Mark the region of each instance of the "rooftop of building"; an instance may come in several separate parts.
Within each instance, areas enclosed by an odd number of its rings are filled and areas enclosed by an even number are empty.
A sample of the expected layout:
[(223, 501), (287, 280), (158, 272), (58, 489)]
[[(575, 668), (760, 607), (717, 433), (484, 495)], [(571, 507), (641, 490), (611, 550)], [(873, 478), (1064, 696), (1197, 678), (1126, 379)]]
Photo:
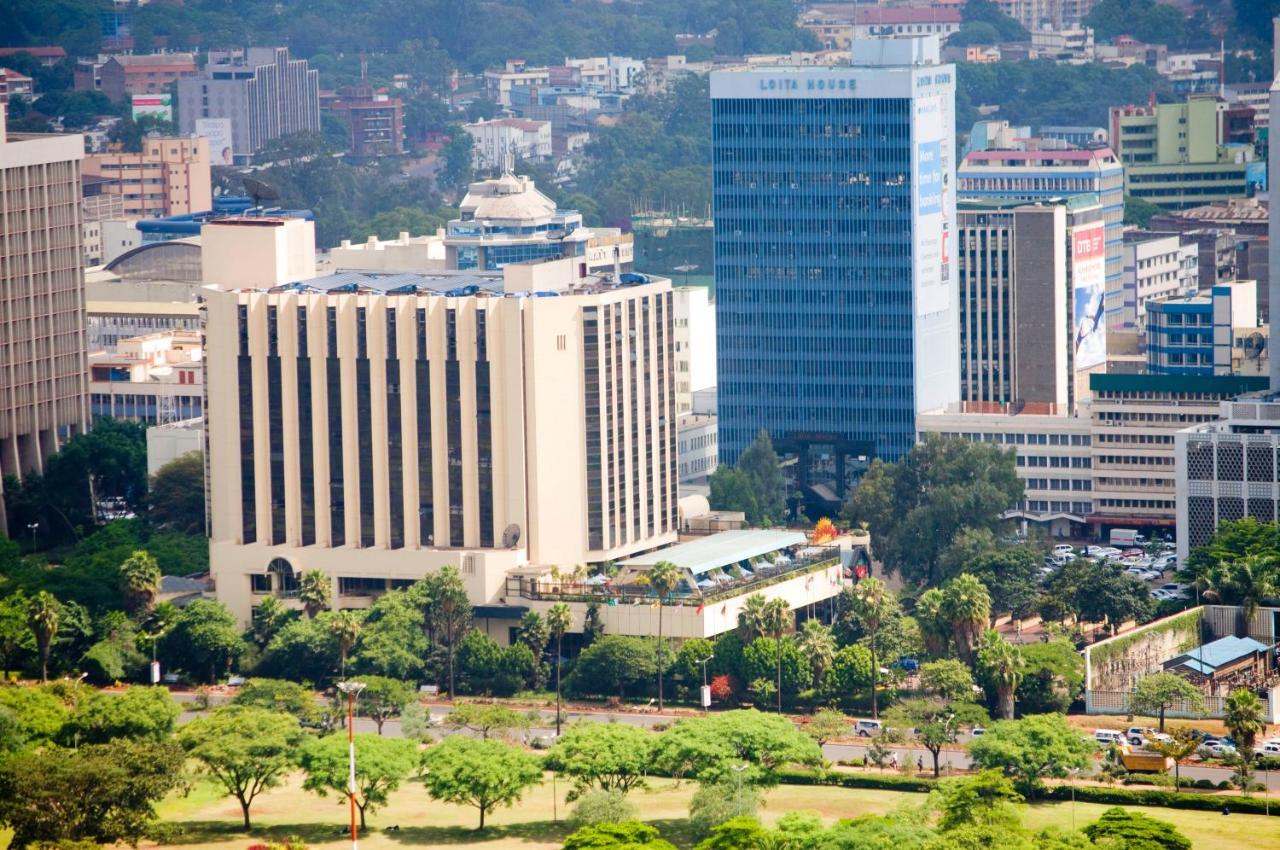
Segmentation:
[(1218, 639), (1164, 662), (1164, 668), (1183, 667), (1206, 676), (1211, 676), (1219, 670), (1256, 653), (1267, 651), (1268, 646), (1250, 637), (1239, 637), (1232, 635)]
[(195, 65), (195, 54), (187, 53), (162, 53), (160, 54), (137, 54), (115, 55), (109, 58), (123, 66), (132, 70), (144, 70), (149, 67), (166, 67), (178, 65)]
[(545, 127), (549, 127), (552, 122), (537, 120), (509, 117), (486, 120), (482, 119), (476, 122), (464, 125), (467, 128), (486, 126), (497, 127), (503, 127), (521, 130), (525, 132), (535, 132)]
[[(590, 276), (577, 283), (562, 288), (530, 291), (506, 289), (505, 271), (482, 271), (472, 270), (436, 270), (421, 272), (394, 272), (349, 270), (285, 284), (261, 291), (315, 294), (434, 295), (448, 297), (475, 297), (536, 298), (594, 294), (668, 280), (659, 276), (635, 273), (623, 274), (618, 281), (604, 275)], [(561, 258), (510, 264), (506, 268), (535, 266), (545, 264), (566, 262)], [(240, 287), (241, 291), (252, 291), (253, 287)]]
[(1058, 205), (1064, 206), (1069, 210), (1077, 210), (1097, 206), (1100, 202), (1097, 194), (1088, 192), (1064, 196), (1041, 198), (1035, 200), (995, 197), (959, 197), (956, 202), (957, 212), (1001, 211), (1012, 210), (1027, 207), (1048, 207)]
[(1234, 396), (1265, 390), (1270, 382), (1267, 376), (1237, 375), (1208, 375), (1204, 376), (1186, 375), (1130, 374), (1115, 374), (1093, 373), (1089, 375), (1090, 390), (1095, 393), (1154, 392), (1187, 395), (1198, 394), (1227, 396)]
[(1169, 214), (1183, 218), (1219, 222), (1226, 224), (1245, 222), (1261, 223), (1269, 220), (1269, 210), (1256, 198), (1240, 198), (1191, 208)]
[(962, 165), (976, 165), (980, 166), (1013, 164), (1020, 165), (1053, 165), (1061, 163), (1100, 164), (1114, 164), (1119, 168), (1119, 162), (1112, 150), (1107, 145), (1093, 148), (1081, 149), (1018, 150), (1014, 149), (1003, 149), (972, 151), (963, 158)]
[(23, 46), (19, 47), (0, 47), (0, 56), (10, 56), (22, 53), (28, 53), (36, 58), (49, 59), (61, 59), (67, 56), (66, 50), (60, 46)]
[(801, 532), (777, 530), (751, 529), (723, 532), (621, 561), (620, 566), (648, 568), (665, 561), (687, 570), (695, 575), (806, 543), (808, 538)]
[(531, 178), (507, 173), (498, 178), (471, 183), (459, 207), (462, 220), (534, 220), (551, 218), (557, 211), (555, 202), (538, 190)]

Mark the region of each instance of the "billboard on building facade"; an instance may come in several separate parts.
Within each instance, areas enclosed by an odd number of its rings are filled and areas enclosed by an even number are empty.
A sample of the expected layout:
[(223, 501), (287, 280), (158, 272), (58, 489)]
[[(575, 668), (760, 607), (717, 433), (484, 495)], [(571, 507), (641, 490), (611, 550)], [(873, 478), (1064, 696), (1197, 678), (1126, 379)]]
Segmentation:
[(208, 138), (211, 165), (227, 165), (233, 165), (233, 150), (231, 118), (200, 118), (195, 120), (195, 135)]
[(165, 121), (173, 121), (172, 97), (169, 93), (140, 95), (136, 94), (131, 96), (131, 116), (135, 120), (144, 115), (151, 115), (156, 116)]
[(1099, 221), (1073, 228), (1071, 236), (1071, 271), (1074, 307), (1074, 367), (1076, 371), (1090, 369), (1106, 361), (1106, 328), (1104, 303), (1106, 246), (1104, 222)]

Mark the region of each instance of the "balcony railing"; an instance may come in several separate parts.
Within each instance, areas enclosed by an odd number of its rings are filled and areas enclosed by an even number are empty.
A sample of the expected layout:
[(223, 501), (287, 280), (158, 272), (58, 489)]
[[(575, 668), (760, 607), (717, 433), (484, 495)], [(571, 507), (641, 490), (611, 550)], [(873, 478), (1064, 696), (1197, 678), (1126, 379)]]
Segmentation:
[[(665, 604), (675, 606), (696, 606), (759, 590), (775, 583), (839, 564), (840, 547), (808, 547), (806, 555), (793, 558), (790, 563), (773, 565), (763, 562), (748, 567), (752, 574), (720, 580), (712, 587), (690, 589), (687, 578), (670, 596)], [(593, 602), (623, 605), (657, 602), (657, 594), (649, 584), (619, 584), (613, 583), (593, 584), (582, 581), (550, 580), (545, 577), (509, 576), (506, 580), (506, 595), (535, 600)]]

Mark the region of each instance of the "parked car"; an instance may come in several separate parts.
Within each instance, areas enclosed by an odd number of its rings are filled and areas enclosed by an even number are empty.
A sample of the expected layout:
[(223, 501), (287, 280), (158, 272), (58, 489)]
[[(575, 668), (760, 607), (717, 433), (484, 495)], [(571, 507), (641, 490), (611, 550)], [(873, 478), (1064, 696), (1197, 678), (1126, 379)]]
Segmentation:
[(892, 666), (902, 670), (908, 673), (914, 673), (918, 672), (920, 665), (918, 660), (913, 657), (905, 656), (898, 659)]
[(1117, 548), (1109, 546), (1086, 546), (1084, 552), (1087, 556), (1099, 558), (1104, 558), (1117, 557), (1121, 555), (1121, 550)]
[(1258, 750), (1260, 754), (1268, 756), (1280, 756), (1280, 741), (1269, 741), (1263, 743)]
[(1232, 745), (1221, 740), (1207, 739), (1200, 746), (1197, 751), (1202, 757), (1209, 758), (1225, 758), (1236, 753), (1236, 748)]
[(873, 737), (880, 734), (884, 729), (880, 721), (869, 719), (858, 719), (854, 725), (854, 730), (857, 735), (861, 737)]
[(1115, 744), (1121, 744), (1126, 742), (1126, 737), (1124, 733), (1117, 730), (1103, 729), (1099, 729), (1094, 732), (1094, 740), (1099, 744), (1105, 747)]
[(1055, 554), (1068, 553), (1074, 553), (1074, 547), (1068, 544), (1058, 544), (1053, 547), (1053, 551)]
[(980, 737), (984, 735), (986, 731), (984, 727), (980, 726), (975, 726), (970, 732), (970, 737), (973, 738)]
[(1150, 741), (1160, 741), (1164, 742), (1171, 741), (1172, 737), (1165, 733), (1161, 733), (1149, 727), (1135, 727), (1128, 728), (1126, 736), (1132, 746), (1145, 748)]

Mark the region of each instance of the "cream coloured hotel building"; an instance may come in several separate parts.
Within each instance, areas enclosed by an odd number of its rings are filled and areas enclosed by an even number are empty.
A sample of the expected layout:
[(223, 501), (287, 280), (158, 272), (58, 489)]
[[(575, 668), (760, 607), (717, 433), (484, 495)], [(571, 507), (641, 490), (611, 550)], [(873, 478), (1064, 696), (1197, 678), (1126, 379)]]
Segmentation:
[(511, 265), (501, 272), (343, 273), (272, 288), (206, 289), (209, 470), (211, 478), (211, 566), (218, 596), (243, 623), (265, 595), (290, 596), (301, 573), (319, 568), (334, 579), (334, 608), (363, 607), (384, 590), (406, 585), (447, 564), (459, 567), (474, 605), (489, 605), (501, 618), (509, 572), (532, 564), (572, 566), (614, 560), (676, 542), (677, 476), (672, 297), (669, 280), (649, 277), (629, 286), (578, 275), (576, 263), (566, 259)]

